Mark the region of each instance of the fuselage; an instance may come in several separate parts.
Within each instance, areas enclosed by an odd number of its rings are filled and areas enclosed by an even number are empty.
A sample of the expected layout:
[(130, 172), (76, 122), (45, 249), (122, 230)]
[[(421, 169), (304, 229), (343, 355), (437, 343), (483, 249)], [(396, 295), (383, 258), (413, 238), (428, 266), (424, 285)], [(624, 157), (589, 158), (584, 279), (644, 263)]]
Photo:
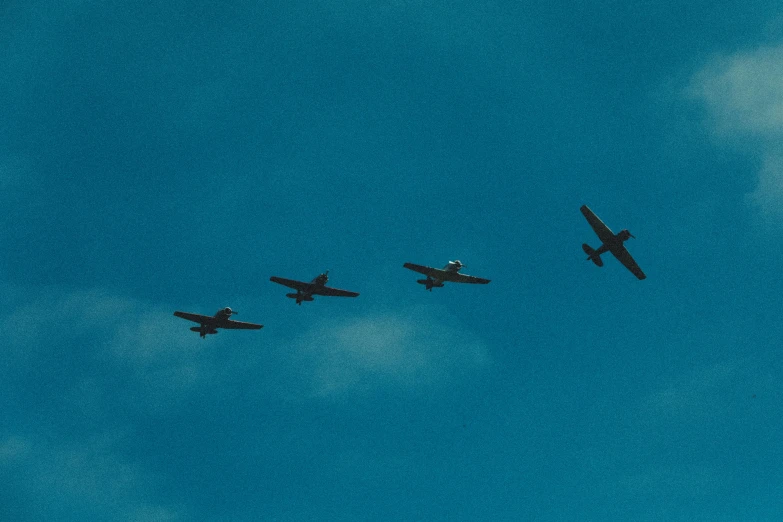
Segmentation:
[[(443, 271), (456, 273), (460, 271), (463, 267), (462, 263), (458, 260), (454, 261), (450, 261), (443, 267)], [(437, 281), (441, 282), (444, 280), (440, 280), (435, 277), (431, 278)]]
[[(436, 276), (427, 275), (427, 279), (423, 279), (417, 280), (418, 283), (425, 285), (427, 290), (432, 291), (432, 287), (443, 287), (445, 280), (441, 279)], [(459, 272), (463, 266), (460, 261), (456, 260), (457, 261), (450, 261), (441, 269), (445, 272), (449, 272), (454, 273)]]
[(289, 293), (285, 296), (296, 300), (297, 304), (300, 305), (304, 301), (313, 301), (312, 293), (315, 288), (325, 286), (328, 281), (328, 271), (319, 275), (312, 280), (307, 287), (298, 289), (296, 293)]
[(229, 320), (231, 316), (236, 313), (229, 306), (215, 312), (213, 317), (215, 321), (208, 323), (201, 323), (199, 327), (192, 327), (191, 330), (199, 333), (202, 338), (206, 337), (206, 335), (213, 335), (218, 333), (217, 329), (220, 325), (221, 322)]
[(594, 255), (599, 256), (603, 253), (608, 251), (613, 252), (617, 249), (622, 247), (624, 242), (628, 240), (632, 236), (628, 230), (625, 229), (614, 235), (607, 241), (601, 244), (601, 246), (595, 251)]

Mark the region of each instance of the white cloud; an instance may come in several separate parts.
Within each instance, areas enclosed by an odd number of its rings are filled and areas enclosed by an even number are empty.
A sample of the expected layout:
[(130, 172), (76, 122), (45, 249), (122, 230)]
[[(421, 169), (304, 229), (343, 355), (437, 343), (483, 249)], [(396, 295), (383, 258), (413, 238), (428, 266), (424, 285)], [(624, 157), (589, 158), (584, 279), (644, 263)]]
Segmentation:
[[(17, 503), (32, 519), (50, 520), (71, 517), (92, 520), (170, 521), (183, 518), (184, 508), (156, 502), (163, 480), (148, 471), (143, 463), (126, 455), (135, 442), (123, 434), (138, 431), (126, 414), (139, 413), (145, 418), (171, 413), (190, 403), (191, 397), (207, 388), (217, 397), (229, 378), (219, 371), (223, 359), (211, 356), (217, 343), (202, 342), (166, 306), (120, 296), (101, 290), (60, 291), (51, 289), (9, 288), (12, 297), (2, 299), (12, 310), (0, 319), (0, 327), (4, 332), (4, 364), (0, 366), (0, 390), (13, 406), (21, 388), (35, 390), (34, 400), (45, 405), (44, 433), (18, 434), (30, 428), (30, 420), (40, 422), (40, 417), (6, 418), (7, 435), (0, 434), (0, 471), (7, 495), (20, 499)], [(64, 368), (68, 378), (51, 378)], [(105, 426), (117, 427), (108, 433)]]
[(693, 76), (688, 91), (689, 95), (705, 105), (714, 133), (722, 139), (742, 144), (751, 152), (759, 155), (760, 168), (757, 187), (747, 196), (747, 201), (769, 216), (783, 217), (783, 131), (783, 45), (753, 50), (714, 58)]
[[(26, 386), (36, 390), (35, 400), (47, 407), (47, 433), (25, 434), (31, 419), (8, 419), (6, 434), (0, 433), (0, 473), (8, 495), (22, 499), (20, 505), (38, 519), (57, 519), (66, 515), (92, 519), (117, 519), (147, 521), (177, 520), (186, 517), (184, 507), (158, 503), (163, 478), (149, 471), (145, 463), (132, 457), (134, 444), (125, 433), (137, 433), (133, 418), (154, 418), (188, 410), (197, 396), (200, 404), (236, 397), (243, 408), (251, 409), (269, 401), (365, 400), (372, 392), (417, 393), (459, 384), (482, 372), (491, 363), (487, 347), (478, 336), (465, 329), (446, 311), (432, 307), (419, 307), (323, 321), (303, 333), (292, 332), (282, 339), (270, 331), (225, 333), (203, 340), (187, 329), (188, 323), (174, 317), (168, 306), (120, 296), (102, 290), (72, 291), (12, 288), (2, 300), (11, 311), (0, 317), (0, 327), (4, 332), (4, 363), (0, 368), (0, 392), (14, 400), (15, 389)], [(67, 378), (48, 378), (62, 373), (63, 364), (67, 369)]]
[[(203, 352), (208, 348), (214, 348), (214, 343), (199, 342), (198, 336), (186, 329), (191, 325), (172, 316), (173, 310), (162, 305), (119, 296), (100, 290), (63, 291), (35, 289), (16, 295), (20, 300), (6, 317), (0, 316), (0, 329), (5, 332), (6, 363), (0, 370), (8, 377), (22, 374), (34, 367), (44, 370), (64, 353), (78, 346), (78, 353), (71, 353), (68, 357), (89, 362), (74, 367), (70, 389), (59, 392), (71, 394), (86, 407), (100, 408), (97, 397), (111, 396), (111, 400), (143, 411), (160, 413), (184, 401), (201, 387), (220, 385), (220, 380), (215, 378), (218, 369), (216, 360)], [(105, 389), (111, 378), (126, 384), (117, 389)]]
[(490, 363), (488, 349), (478, 337), (439, 318), (438, 311), (424, 306), (411, 309), (351, 318), (335, 322), (322, 322), (293, 343), (298, 360), (309, 376), (312, 395), (324, 397), (337, 397), (347, 393), (366, 392), (383, 387), (390, 387), (405, 391), (430, 388), (435, 385), (451, 382), (458, 376), (480, 370)]
[(10, 470), (4, 487), (5, 492), (27, 499), (27, 509), (39, 520), (72, 517), (96, 520), (174, 521), (182, 519), (184, 511), (181, 507), (161, 504), (155, 501), (153, 493), (157, 486), (157, 479), (121, 457), (115, 447), (122, 443), (122, 437), (115, 434), (94, 437), (76, 444), (58, 444), (43, 438), (27, 438), (16, 435), (8, 436), (0, 445), (0, 471)]
[[(221, 395), (241, 390), (247, 401), (246, 384), (252, 382), (254, 393), (275, 394), (281, 397), (336, 397), (385, 388), (408, 392), (456, 382), (490, 364), (488, 348), (478, 336), (464, 329), (443, 309), (425, 306), (322, 321), (303, 333), (294, 332), (278, 338), (272, 331), (226, 333), (203, 340), (186, 328), (191, 325), (172, 316), (172, 310), (164, 305), (113, 295), (100, 289), (74, 292), (38, 291), (36, 297), (20, 304), (4, 317), (0, 316), (0, 328), (6, 333), (7, 375), (19, 374), (71, 346), (79, 346), (79, 357), (91, 361), (84, 372), (74, 375), (65, 399), (81, 404), (84, 410), (100, 411), (108, 400), (143, 412), (160, 414), (187, 402), (195, 394)], [(112, 379), (125, 383), (119, 389), (106, 389)], [(261, 384), (257, 380), (259, 373), (268, 375)], [(93, 373), (96, 366), (101, 368), (101, 374)]]
[(752, 192), (746, 195), (748, 202), (757, 208), (765, 215), (771, 217), (780, 217), (783, 213), (781, 206), (783, 202), (783, 145), (778, 146), (771, 146), (763, 159), (762, 167), (759, 172), (758, 184)]
[(717, 131), (728, 133), (742, 132), (765, 138), (783, 135), (783, 46), (759, 49), (715, 58), (694, 76), (690, 89), (692, 95), (704, 102), (708, 109)]

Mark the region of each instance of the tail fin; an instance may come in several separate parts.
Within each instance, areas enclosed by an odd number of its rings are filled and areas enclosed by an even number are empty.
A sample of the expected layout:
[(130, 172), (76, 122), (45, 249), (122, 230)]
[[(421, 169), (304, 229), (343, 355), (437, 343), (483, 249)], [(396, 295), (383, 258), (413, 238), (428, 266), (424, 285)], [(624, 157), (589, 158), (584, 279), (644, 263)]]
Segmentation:
[(586, 244), (582, 245), (583, 250), (588, 256), (587, 260), (591, 260), (599, 267), (603, 266), (603, 262), (599, 255), (596, 255), (596, 251)]

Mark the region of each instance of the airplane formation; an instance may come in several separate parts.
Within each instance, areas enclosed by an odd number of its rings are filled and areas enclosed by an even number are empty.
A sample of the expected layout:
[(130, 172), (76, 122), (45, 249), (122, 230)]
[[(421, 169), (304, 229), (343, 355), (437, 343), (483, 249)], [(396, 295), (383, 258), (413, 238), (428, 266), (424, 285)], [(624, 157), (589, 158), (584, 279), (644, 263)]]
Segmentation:
[[(602, 243), (596, 250), (585, 243), (582, 246), (583, 251), (588, 255), (587, 259), (599, 267), (603, 266), (602, 254), (609, 252), (634, 275), (640, 280), (646, 279), (645, 275), (624, 245), (625, 241), (634, 237), (626, 228), (615, 234), (588, 206), (583, 205), (580, 210)], [(459, 273), (464, 266), (458, 259), (447, 263), (442, 269), (406, 262), (403, 267), (426, 276), (426, 279), (418, 279), (417, 283), (425, 286), (426, 290), (443, 287), (445, 283), (489, 284), (491, 280)], [(357, 297), (360, 293), (325, 286), (329, 279), (328, 270), (308, 282), (273, 276), (269, 281), (294, 289), (295, 293), (287, 293), (286, 297), (294, 299), (298, 305), (315, 300), (313, 296)], [(229, 307), (225, 307), (211, 316), (179, 311), (174, 312), (175, 316), (200, 324), (189, 329), (198, 332), (201, 338), (218, 333), (217, 329), (248, 329), (257, 330), (264, 327), (260, 324), (236, 321), (230, 318), (238, 313)]]

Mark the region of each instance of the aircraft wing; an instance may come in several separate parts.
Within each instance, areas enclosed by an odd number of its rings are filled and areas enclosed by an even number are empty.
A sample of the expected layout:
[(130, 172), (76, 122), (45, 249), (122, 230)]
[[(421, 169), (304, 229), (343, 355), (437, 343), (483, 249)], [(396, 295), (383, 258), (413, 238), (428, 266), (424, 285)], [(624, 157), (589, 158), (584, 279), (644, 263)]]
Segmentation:
[(406, 268), (433, 278), (441, 280), (446, 280), (446, 277), (448, 277), (448, 272), (438, 269), (421, 265), (406, 262), (403, 266)]
[(263, 325), (253, 323), (243, 322), (227, 319), (227, 320), (216, 323), (215, 327), (219, 328), (230, 329), (249, 329), (254, 330), (263, 328)]
[(605, 243), (614, 237), (614, 233), (584, 204), (580, 209), (580, 210), (587, 220), (601, 241)]
[(197, 314), (189, 313), (185, 312), (175, 311), (174, 315), (181, 318), (201, 324), (206, 324), (210, 325), (214, 324), (215, 320), (214, 316), (208, 316)]
[(646, 276), (637, 264), (629, 252), (624, 246), (621, 246), (615, 250), (611, 250), (612, 254), (629, 270), (640, 280), (646, 279)]
[(485, 279), (449, 271), (424, 266), (411, 263), (406, 263), (402, 266), (409, 269), (423, 274), (434, 279), (442, 281), (460, 283), (486, 284), (490, 282), (490, 280)]
[(332, 296), (347, 297), (356, 297), (360, 294), (355, 292), (333, 288), (325, 286), (313, 286), (310, 290), (312, 295)]
[(270, 277), (270, 281), (301, 291), (307, 290), (311, 285), (311, 283), (293, 280), (273, 276)]
[(454, 272), (446, 272), (447, 277), (443, 280), (456, 283), (485, 284), (489, 284), (490, 280), (468, 275)]

